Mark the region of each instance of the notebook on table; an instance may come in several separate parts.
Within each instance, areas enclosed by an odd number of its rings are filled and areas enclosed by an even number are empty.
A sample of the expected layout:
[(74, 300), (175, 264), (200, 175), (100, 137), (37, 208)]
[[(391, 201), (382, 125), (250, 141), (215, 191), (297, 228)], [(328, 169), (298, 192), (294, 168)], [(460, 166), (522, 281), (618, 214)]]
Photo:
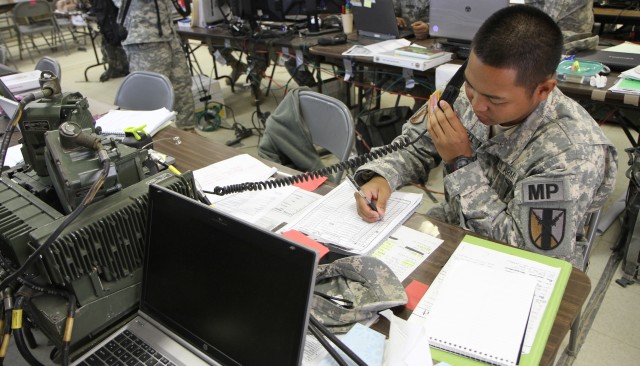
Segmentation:
[(359, 35), (385, 40), (392, 39), (408, 38), (414, 35), (411, 27), (400, 29), (398, 27), (394, 10), (392, 0), (378, 0), (371, 3), (370, 7), (363, 6), (363, 2), (359, 1), (351, 1), (351, 8), (353, 15), (355, 27)]
[(152, 357), (162, 365), (260, 365), (266, 360), (275, 365), (298, 365), (302, 357), (318, 255), (312, 250), (298, 245), (282, 237), (260, 229), (181, 195), (156, 186), (150, 186), (148, 220), (140, 308), (137, 316), (76, 361), (73, 365), (154, 364)]

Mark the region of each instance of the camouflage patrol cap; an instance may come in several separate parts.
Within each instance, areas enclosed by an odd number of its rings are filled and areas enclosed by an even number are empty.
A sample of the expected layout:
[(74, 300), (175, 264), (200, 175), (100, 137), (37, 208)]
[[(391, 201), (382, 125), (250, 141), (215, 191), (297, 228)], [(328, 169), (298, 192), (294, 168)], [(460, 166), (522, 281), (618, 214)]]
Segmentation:
[(339, 333), (348, 331), (354, 323), (371, 318), (379, 311), (408, 303), (404, 288), (399, 280), (387, 265), (377, 258), (365, 256), (353, 256), (337, 260), (330, 264), (319, 266), (317, 276), (311, 313), (315, 318), (326, 326), (333, 332)]

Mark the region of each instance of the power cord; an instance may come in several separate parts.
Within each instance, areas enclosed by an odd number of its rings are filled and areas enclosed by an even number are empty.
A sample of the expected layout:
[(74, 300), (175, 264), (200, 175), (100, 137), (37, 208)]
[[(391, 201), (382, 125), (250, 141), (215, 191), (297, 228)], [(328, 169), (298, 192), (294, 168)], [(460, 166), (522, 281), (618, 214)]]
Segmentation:
[(228, 141), (225, 144), (228, 146), (232, 146), (241, 142), (241, 140), (250, 136), (253, 134), (251, 130), (245, 127), (238, 123), (234, 123), (233, 127), (236, 138)]

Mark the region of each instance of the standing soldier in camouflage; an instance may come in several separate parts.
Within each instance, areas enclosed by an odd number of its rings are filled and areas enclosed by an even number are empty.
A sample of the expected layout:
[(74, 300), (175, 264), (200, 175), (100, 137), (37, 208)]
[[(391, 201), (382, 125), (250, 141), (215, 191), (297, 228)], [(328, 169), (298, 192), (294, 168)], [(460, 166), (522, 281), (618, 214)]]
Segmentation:
[(598, 44), (599, 38), (597, 35), (592, 35), (592, 29), (594, 24), (593, 5), (593, 0), (525, 0), (525, 4), (533, 6), (547, 13), (551, 18), (557, 22), (561, 29), (564, 40), (564, 54), (572, 54), (579, 50), (590, 49), (595, 49)]
[(393, 0), (395, 14), (397, 19), (398, 25), (401, 28), (411, 27), (417, 39), (424, 39), (428, 37), (429, 33), (429, 27), (428, 23), (429, 19), (429, 12), (430, 0)]
[(97, 24), (102, 37), (101, 44), (101, 51), (108, 68), (100, 77), (100, 81), (104, 82), (110, 79), (124, 76), (129, 73), (129, 66), (126, 54), (121, 44), (122, 39), (117, 31), (117, 19), (118, 9), (112, 0), (91, 0), (91, 12), (95, 15)]
[(427, 104), (404, 125), (403, 133), (397, 140), (412, 141), (427, 130), (414, 145), (360, 167), (355, 177), (367, 196), (378, 204), (378, 212), (372, 211), (361, 197), (356, 195), (358, 214), (368, 221), (377, 221), (383, 216), (391, 190), (413, 181), (425, 182), (430, 171), (443, 161), (445, 165), (444, 187), (446, 201), (430, 210), (429, 215), (483, 235), (524, 249), (567, 260), (580, 269), (583, 264), (584, 225), (588, 214), (601, 207), (613, 190), (617, 168), (617, 153), (600, 128), (583, 108), (556, 88), (555, 70), (562, 53), (562, 33), (554, 20), (538, 9), (522, 5), (515, 5), (499, 10), (484, 23), (472, 41), (472, 49), (465, 72), (464, 90), (452, 106), (443, 101), (427, 113)]
[[(171, 18), (171, 10), (173, 5), (167, 0), (124, 0), (120, 12), (126, 11), (124, 24), (129, 34), (122, 43), (128, 56), (130, 71), (153, 71), (167, 76), (173, 85), (175, 98), (174, 109), (177, 113), (176, 127), (191, 131), (195, 126), (194, 110), (195, 110), (193, 95), (191, 91), (192, 82), (185, 56)], [(131, 1), (128, 10), (126, 6), (126, 1)]]

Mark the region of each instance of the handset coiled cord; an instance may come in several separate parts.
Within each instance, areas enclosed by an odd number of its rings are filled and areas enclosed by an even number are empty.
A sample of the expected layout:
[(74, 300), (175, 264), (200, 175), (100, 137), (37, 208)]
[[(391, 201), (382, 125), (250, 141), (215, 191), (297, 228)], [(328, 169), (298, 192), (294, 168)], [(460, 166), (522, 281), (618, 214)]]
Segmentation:
[(204, 193), (213, 194), (221, 196), (233, 193), (238, 193), (248, 191), (265, 190), (300, 183), (329, 175), (350, 169), (354, 169), (368, 162), (382, 157), (399, 150), (404, 149), (416, 143), (419, 139), (423, 137), (427, 130), (425, 129), (421, 134), (412, 141), (408, 142), (407, 139), (396, 141), (359, 156), (313, 171), (301, 174), (264, 181), (256, 182), (247, 182), (220, 187), (216, 186), (213, 191), (203, 191)]
[[(406, 138), (391, 143), (377, 148), (373, 151), (355, 157), (343, 162), (338, 163), (313, 171), (297, 175), (278, 178), (272, 180), (256, 182), (248, 182), (220, 187), (216, 186), (213, 191), (202, 190), (204, 193), (222, 196), (227, 194), (270, 189), (304, 182), (336, 173), (349, 169), (353, 170), (366, 163), (382, 157), (399, 150), (404, 149), (414, 144), (424, 136), (427, 131), (426, 127), (413, 141), (408, 142)], [(449, 82), (439, 100), (444, 100), (451, 104), (457, 99), (461, 87), (465, 79), (464, 73), (467, 65), (466, 59), (465, 61), (452, 77)], [(425, 112), (421, 123), (425, 123), (428, 112)]]

